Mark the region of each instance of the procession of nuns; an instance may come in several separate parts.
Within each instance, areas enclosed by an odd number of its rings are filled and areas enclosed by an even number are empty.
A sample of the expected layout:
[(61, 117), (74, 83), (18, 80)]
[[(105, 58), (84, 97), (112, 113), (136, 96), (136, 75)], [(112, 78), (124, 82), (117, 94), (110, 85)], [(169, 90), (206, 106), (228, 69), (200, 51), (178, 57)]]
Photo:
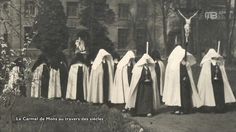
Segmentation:
[[(151, 51), (149, 56), (148, 47), (148, 41), (146, 52), (138, 60), (134, 52), (130, 50), (121, 58), (115, 57), (104, 49), (100, 49), (97, 54), (93, 59), (89, 58), (85, 43), (82, 37), (78, 37), (75, 43), (74, 56), (69, 66), (63, 52), (58, 52), (58, 55), (52, 57), (54, 61), (50, 61), (42, 54), (40, 55), (32, 68), (33, 76), (31, 87), (31, 97), (38, 98), (46, 98), (51, 99), (60, 98), (83, 103), (100, 104), (105, 104), (109, 106), (121, 104), (123, 107), (122, 112), (127, 112), (137, 116), (146, 116), (150, 117), (154, 114), (158, 113), (163, 104), (173, 108), (172, 114), (179, 115), (193, 113), (196, 108), (205, 108), (211, 112), (222, 113), (226, 111), (226, 104), (235, 102), (235, 97), (229, 83), (226, 73), (223, 57), (219, 54), (218, 50), (210, 49), (201, 60), (200, 65), (201, 69), (197, 85), (195, 85), (191, 68), (197, 62), (192, 54), (188, 52), (186, 53), (184, 48), (177, 44), (168, 58), (166, 66), (164, 64), (158, 51), (156, 50)], [(9, 84), (15, 81), (10, 77)], [(17, 67), (12, 69), (17, 70)]]

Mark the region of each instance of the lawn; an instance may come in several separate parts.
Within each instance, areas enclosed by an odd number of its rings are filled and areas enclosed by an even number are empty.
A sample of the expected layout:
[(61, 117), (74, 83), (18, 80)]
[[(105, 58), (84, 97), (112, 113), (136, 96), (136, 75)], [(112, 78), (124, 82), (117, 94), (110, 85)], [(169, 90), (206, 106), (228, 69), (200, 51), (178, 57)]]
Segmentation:
[(235, 132), (236, 128), (236, 104), (232, 104), (227, 107), (229, 107), (228, 112), (222, 114), (208, 113), (195, 112), (195, 113), (184, 115), (176, 115), (170, 114), (169, 108), (165, 107), (163, 107), (160, 111), (160, 113), (151, 118), (143, 117), (133, 117), (131, 118), (137, 121), (144, 127), (145, 131), (154, 132)]
[[(236, 130), (236, 103), (235, 103), (227, 105), (229, 110), (227, 112), (222, 114), (208, 113), (202, 113), (197, 111), (197, 112), (191, 114), (179, 116), (180, 115), (174, 115), (170, 114), (171, 109), (163, 105), (158, 114), (151, 118), (143, 117), (131, 117), (132, 119), (137, 121), (139, 123), (144, 127), (146, 131), (153, 132), (235, 132)], [(232, 89), (235, 95), (236, 95), (236, 69), (235, 64), (233, 65), (229, 65), (231, 66), (226, 65), (226, 70), (229, 81)], [(194, 65), (196, 66), (192, 67), (194, 80), (196, 84), (197, 84), (199, 73), (200, 75), (200, 68), (198, 65)]]
[[(3, 105), (0, 104), (0, 132), (73, 132), (81, 131), (82, 132), (141, 132), (143, 126), (146, 131), (158, 131), (162, 132), (177, 131), (185, 132), (192, 131), (200, 132), (209, 131), (219, 131), (226, 130), (230, 131), (236, 129), (234, 123), (236, 122), (235, 118), (236, 114), (235, 110), (236, 106), (229, 112), (225, 114), (208, 114), (198, 113), (181, 116), (176, 116), (169, 114), (169, 110), (164, 105), (162, 110), (158, 114), (151, 118), (141, 117), (134, 117), (128, 118), (115, 108), (114, 107), (110, 108), (105, 105), (100, 105), (84, 104), (68, 101), (41, 99), (37, 99), (26, 97), (16, 97), (16, 100), (11, 110), (6, 109)], [(228, 78), (235, 94), (236, 92), (236, 72), (235, 65), (227, 67)], [(192, 69), (195, 82), (197, 82), (200, 71), (200, 67), (196, 65)], [(28, 97), (30, 94), (30, 80), (27, 80), (27, 95)]]
[(141, 126), (135, 122), (129, 119), (124, 117), (117, 109), (113, 108), (109, 108), (105, 105), (98, 105), (84, 104), (68, 101), (55, 100), (41, 99), (37, 99), (21, 97), (16, 97), (15, 103), (12, 108), (12, 110), (8, 110), (3, 106), (0, 107), (0, 132), (10, 132), (8, 131), (17, 132), (79, 132), (77, 131), (84, 132), (139, 132)]

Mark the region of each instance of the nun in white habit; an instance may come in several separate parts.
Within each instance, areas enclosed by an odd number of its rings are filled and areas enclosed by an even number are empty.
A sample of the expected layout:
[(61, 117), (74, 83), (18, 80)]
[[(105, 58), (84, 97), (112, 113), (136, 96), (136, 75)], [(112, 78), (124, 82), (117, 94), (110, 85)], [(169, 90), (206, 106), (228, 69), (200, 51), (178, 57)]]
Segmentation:
[(161, 59), (160, 53), (156, 50), (153, 50), (151, 53), (151, 57), (154, 59), (155, 63), (155, 69), (157, 77), (157, 79), (158, 89), (160, 93), (159, 92), (160, 98), (161, 100), (163, 95), (164, 78), (165, 70), (165, 66)]
[(47, 98), (48, 96), (48, 92), (49, 76), (49, 70), (48, 63), (46, 57), (42, 54), (41, 54), (36, 61), (32, 68), (33, 75), (32, 79), (31, 88), (31, 97), (38, 98)]
[(224, 112), (225, 110), (225, 103), (231, 103), (235, 102), (235, 98), (229, 83), (225, 70), (223, 57), (218, 54), (214, 49), (210, 49), (206, 55), (203, 58), (200, 64), (201, 68), (202, 67), (198, 82), (198, 88), (199, 94), (204, 104), (202, 105), (206, 106), (215, 107), (215, 112)]
[(41, 82), (42, 74), (44, 65), (46, 64), (43, 63), (39, 65), (33, 72), (32, 82), (31, 87), (31, 97), (37, 98), (41, 97), (41, 84), (42, 86)]
[(153, 113), (157, 111), (160, 106), (160, 102), (159, 93), (157, 86), (156, 74), (155, 69), (155, 63), (153, 59), (147, 54), (144, 54), (142, 57), (135, 65), (132, 72), (132, 77), (131, 82), (130, 89), (127, 102), (125, 108), (128, 109), (134, 109), (133, 114), (137, 115), (141, 115), (152, 116)]
[(128, 95), (130, 83), (131, 81), (131, 73), (133, 68), (135, 55), (132, 51), (128, 51), (124, 56), (119, 62), (117, 66), (117, 69), (115, 73), (114, 82), (114, 87), (112, 87), (111, 94), (111, 103), (118, 104), (123, 104), (127, 102)]
[(93, 63), (90, 75), (88, 91), (87, 101), (93, 103), (109, 103), (110, 99), (111, 91), (111, 89), (113, 85), (113, 81), (114, 75), (113, 76), (114, 70), (114, 64), (112, 56), (108, 52), (103, 49), (100, 49)]
[[(191, 66), (195, 64), (197, 62), (196, 61), (192, 54), (188, 53), (187, 54), (187, 62), (183, 61), (184, 59), (185, 53), (185, 49), (184, 49), (179, 45), (175, 47), (175, 48), (171, 53), (168, 59), (168, 62), (166, 68), (164, 85), (163, 96), (163, 102), (168, 106), (176, 106), (179, 108), (173, 112), (175, 113), (173, 114), (180, 114), (189, 113), (193, 107), (198, 107), (202, 106), (202, 102), (199, 95), (198, 95), (196, 86), (195, 85), (192, 74)], [(185, 72), (185, 77), (184, 75)]]
[(74, 62), (72, 62), (70, 68), (68, 77), (67, 90), (66, 95), (66, 99), (76, 100), (81, 102), (85, 102), (87, 97), (87, 92), (89, 77), (89, 71), (85, 61), (86, 57), (86, 54), (78, 53), (77, 52)]

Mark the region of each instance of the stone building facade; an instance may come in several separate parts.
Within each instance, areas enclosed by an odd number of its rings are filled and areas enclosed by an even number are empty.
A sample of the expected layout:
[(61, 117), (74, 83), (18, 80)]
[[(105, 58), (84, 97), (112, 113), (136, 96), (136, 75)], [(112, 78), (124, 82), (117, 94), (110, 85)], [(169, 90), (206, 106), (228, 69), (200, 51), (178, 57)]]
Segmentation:
[[(148, 40), (153, 47), (165, 47), (160, 45), (162, 31), (161, 26), (160, 10), (156, 5), (152, 3), (152, 0), (107, 0), (107, 5), (112, 9), (115, 14), (115, 22), (111, 24), (107, 25), (109, 37), (115, 45), (116, 48), (121, 51), (127, 49), (136, 49), (137, 46), (143, 48)], [(32, 33), (32, 26), (36, 15), (38, 11), (37, 7), (36, 0), (12, 0), (11, 4), (6, 4), (2, 3), (2, 6), (7, 5), (8, 15), (4, 15), (7, 13), (2, 11), (2, 16), (4, 16), (4, 20), (8, 21), (7, 27), (1, 29), (1, 34), (7, 34), (9, 43), (12, 48), (17, 49), (23, 47), (24, 39), (25, 35)], [(81, 5), (80, 0), (61, 0), (65, 13), (68, 17), (67, 21), (67, 25), (70, 31), (70, 41), (72, 41), (74, 37), (80, 30), (84, 28), (79, 23), (79, 16), (81, 9)], [(31, 49), (35, 49), (32, 46)]]
[[(144, 49), (147, 41), (150, 43), (152, 49), (158, 49), (162, 55), (167, 56), (166, 48), (171, 51), (171, 47), (164, 45), (163, 38), (163, 34), (162, 13), (160, 4), (160, 0), (106, 0), (108, 6), (112, 9), (115, 14), (115, 22), (111, 24), (106, 25), (109, 33), (108, 35), (118, 51), (123, 52), (129, 49)], [(192, 23), (192, 36), (190, 50), (196, 55), (200, 55), (203, 50), (210, 47), (215, 47), (218, 38), (223, 39), (221, 34), (223, 29), (217, 30), (217, 25), (225, 20), (224, 14), (225, 12), (224, 2), (221, 0), (210, 0), (206, 2), (205, 0), (174, 0), (172, 14), (169, 15), (167, 27), (169, 43), (174, 46), (174, 39), (176, 34), (179, 35), (181, 40), (184, 40), (183, 27), (184, 22), (173, 9), (180, 8), (199, 8), (203, 10), (201, 12)], [(2, 19), (0, 22), (0, 35), (6, 36), (10, 46), (15, 49), (23, 48), (24, 38), (26, 34), (31, 35), (34, 19), (38, 11), (36, 1), (38, 0), (11, 0), (10, 5), (7, 1), (0, 3), (1, 10), (0, 15)], [(80, 0), (61, 0), (65, 13), (67, 16), (67, 23), (70, 33), (69, 44), (74, 39), (79, 30), (86, 29), (79, 24), (80, 16), (80, 12), (82, 8)], [(36, 49), (31, 46), (32, 51)], [(205, 37), (206, 33), (210, 38)], [(177, 6), (174, 6), (178, 3), (181, 3)], [(205, 8), (204, 5), (208, 5)], [(174, 31), (174, 33), (170, 32)]]
[(161, 12), (160, 7), (157, 3), (152, 1), (153, 0), (107, 0), (107, 2), (110, 7), (115, 13), (115, 22), (112, 24), (108, 26), (108, 29), (111, 34), (108, 34), (112, 41), (113, 40), (116, 45), (118, 50), (127, 49), (137, 49), (137, 50), (145, 48), (146, 42), (148, 41), (151, 45), (151, 47), (162, 49), (164, 48), (164, 46), (162, 42), (162, 27)]

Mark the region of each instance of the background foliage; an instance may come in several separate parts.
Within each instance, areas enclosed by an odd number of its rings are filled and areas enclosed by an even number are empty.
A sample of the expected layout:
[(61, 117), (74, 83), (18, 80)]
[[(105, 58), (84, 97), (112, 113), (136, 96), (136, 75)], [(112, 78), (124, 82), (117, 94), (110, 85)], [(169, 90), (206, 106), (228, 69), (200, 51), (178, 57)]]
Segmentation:
[(106, 24), (110, 24), (114, 22), (115, 15), (114, 13), (109, 7), (106, 3), (106, 0), (82, 0), (83, 9), (82, 10), (80, 15), (81, 17), (80, 24), (86, 27), (88, 30), (90, 37), (90, 52), (92, 55), (90, 56), (95, 56), (99, 49), (103, 48), (104, 49), (111, 53), (114, 49), (112, 41), (109, 39)]
[(61, 3), (60, 0), (40, 0), (39, 3), (40, 6), (38, 14), (36, 18), (34, 27), (36, 31), (36, 35), (33, 40), (33, 44), (39, 49), (43, 52), (48, 54), (51, 55), (55, 54), (57, 51), (61, 51), (63, 49), (67, 48), (68, 34), (68, 29), (66, 25), (66, 17)]

